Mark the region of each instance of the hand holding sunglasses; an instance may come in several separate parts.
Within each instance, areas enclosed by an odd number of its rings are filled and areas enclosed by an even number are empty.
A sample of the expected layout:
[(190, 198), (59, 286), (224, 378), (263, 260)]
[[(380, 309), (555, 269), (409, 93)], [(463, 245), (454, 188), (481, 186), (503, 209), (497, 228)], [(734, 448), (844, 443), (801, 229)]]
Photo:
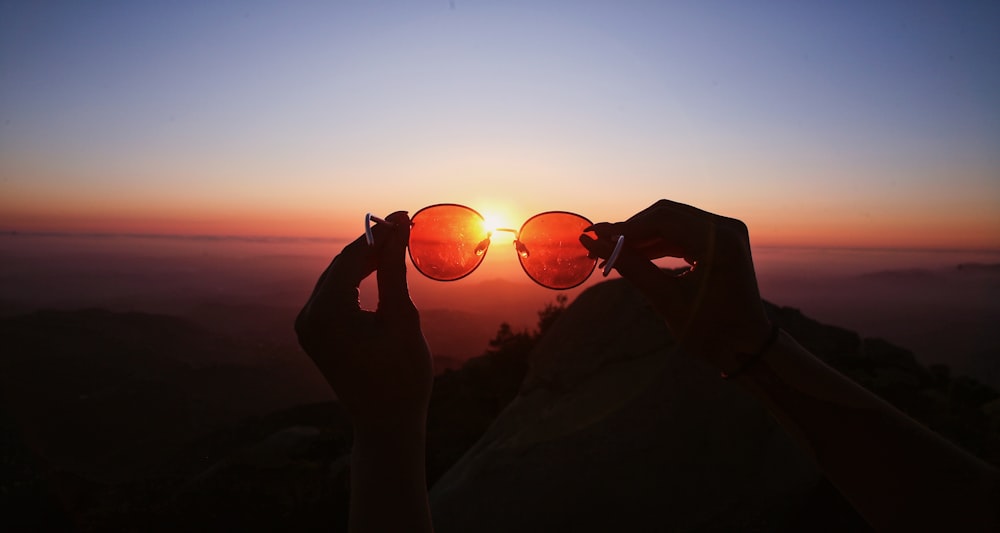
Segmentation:
[[(794, 435), (814, 436), (797, 441), (872, 526), (887, 530), (952, 529), (997, 530), (996, 498), (997, 470), (933, 432), (831, 368), (768, 321), (755, 276), (748, 230), (743, 222), (663, 199), (624, 222), (592, 224), (579, 214), (549, 211), (532, 217), (519, 230), (486, 228), (479, 213), (459, 205), (437, 205), (420, 210), (411, 221), (401, 211), (388, 216), (389, 222), (367, 215), (366, 240), (355, 239), (330, 263), (295, 323), (300, 342), (329, 380), (356, 427), (352, 457), (351, 521), (378, 530), (432, 530), (426, 491), (426, 419), (433, 379), (430, 353), (406, 285), (405, 248), (420, 271), (433, 279), (452, 280), (467, 276), (483, 261), (493, 231), (513, 232), (516, 252), (527, 275), (550, 289), (577, 286), (593, 272), (597, 257), (608, 257), (610, 266), (622, 253), (616, 269), (644, 294), (673, 330), (677, 344), (717, 365), (724, 378), (737, 378)], [(379, 303), (376, 312), (363, 311), (358, 304), (358, 283), (377, 270)], [(682, 273), (662, 269), (652, 261), (662, 257), (684, 258), (693, 268)], [(885, 494), (895, 494), (896, 505), (886, 505)], [(622, 254), (623, 236), (628, 236), (630, 248)], [(872, 437), (859, 442), (859, 433)], [(384, 491), (387, 483), (399, 490)]]
[[(413, 265), (426, 277), (440, 281), (454, 281), (469, 275), (483, 262), (494, 232), (513, 232), (515, 250), (523, 270), (533, 281), (547, 288), (559, 290), (576, 287), (588, 279), (597, 265), (597, 260), (580, 242), (580, 236), (592, 231), (593, 223), (581, 215), (563, 211), (549, 211), (532, 216), (517, 230), (510, 228), (488, 228), (482, 215), (468, 207), (456, 204), (437, 204), (420, 209), (410, 220), (409, 254)], [(604, 277), (609, 274), (621, 252), (624, 242), (624, 236), (612, 236), (615, 243), (614, 250), (602, 266)], [(371, 223), (391, 224), (369, 213), (365, 217), (365, 232), (369, 244), (373, 243)]]

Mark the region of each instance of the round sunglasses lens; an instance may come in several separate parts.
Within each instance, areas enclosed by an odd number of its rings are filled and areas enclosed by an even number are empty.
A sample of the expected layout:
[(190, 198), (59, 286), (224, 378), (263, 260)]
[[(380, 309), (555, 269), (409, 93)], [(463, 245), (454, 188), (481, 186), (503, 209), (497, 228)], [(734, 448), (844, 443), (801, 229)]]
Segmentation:
[(580, 234), (593, 223), (579, 215), (563, 212), (547, 212), (532, 217), (521, 228), (518, 237), (517, 252), (524, 271), (539, 284), (552, 289), (567, 289), (579, 285), (589, 277), (596, 265), (596, 259), (588, 257), (588, 251), (579, 241)]
[(411, 219), (412, 224), (409, 242), (409, 253), (413, 264), (421, 273), (430, 278), (441, 281), (448, 281), (460, 279), (474, 271), (483, 260), (489, 244), (489, 235), (483, 224), (483, 216), (468, 207), (450, 204), (444, 204), (427, 207), (417, 212)]

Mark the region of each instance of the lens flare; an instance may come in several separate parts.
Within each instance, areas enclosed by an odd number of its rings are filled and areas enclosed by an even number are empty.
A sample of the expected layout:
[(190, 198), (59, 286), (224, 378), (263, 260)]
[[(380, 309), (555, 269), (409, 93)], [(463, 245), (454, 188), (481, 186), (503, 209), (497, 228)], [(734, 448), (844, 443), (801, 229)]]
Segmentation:
[(495, 212), (486, 212), (482, 214), (483, 218), (483, 222), (482, 222), (484, 230), (490, 233), (496, 233), (498, 229), (510, 228), (512, 227), (505, 216)]

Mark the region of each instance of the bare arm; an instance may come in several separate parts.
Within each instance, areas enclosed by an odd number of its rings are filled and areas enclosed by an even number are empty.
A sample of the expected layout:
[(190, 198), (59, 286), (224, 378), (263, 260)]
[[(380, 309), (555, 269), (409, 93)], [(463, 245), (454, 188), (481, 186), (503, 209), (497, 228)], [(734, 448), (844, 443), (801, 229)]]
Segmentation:
[[(322, 372), (351, 417), (355, 429), (351, 460), (350, 531), (357, 532), (412, 531), (432, 531), (426, 488), (425, 459), (425, 433), (427, 411), (433, 379), (430, 354), (420, 328), (419, 316), (409, 296), (406, 282), (404, 256), (410, 222), (405, 213), (395, 213), (388, 218), (393, 225), (381, 224), (375, 228), (375, 246), (369, 247), (363, 237), (348, 245), (321, 276), (312, 295), (295, 322), (300, 343)], [(376, 312), (361, 311), (358, 300), (358, 285), (375, 270), (378, 278), (379, 303)]]
[(432, 531), (426, 484), (425, 465), (425, 427), (421, 424), (408, 431), (395, 430), (391, 431), (355, 431), (351, 462), (350, 532), (383, 531)]
[(1000, 505), (1000, 478), (996, 469), (954, 445), (823, 363), (784, 333), (759, 362), (738, 379), (764, 403), (788, 431), (812, 454), (827, 476), (872, 526), (879, 530), (997, 531)]
[[(995, 531), (999, 528), (998, 470), (968, 454), (821, 362), (784, 332), (737, 379), (765, 404), (782, 425), (812, 454), (822, 470), (871, 525), (880, 530), (946, 530), (953, 529)], [(641, 289), (685, 347), (727, 373), (743, 366), (749, 355), (759, 351), (772, 331), (761, 302), (753, 266), (748, 231), (744, 223), (664, 199), (624, 222), (594, 226), (601, 238), (622, 233), (631, 247), (618, 261), (617, 270)], [(667, 256), (684, 258), (695, 267), (685, 275), (676, 276), (658, 269), (650, 260)], [(595, 254), (605, 258), (610, 251), (604, 241), (584, 237), (580, 240)]]

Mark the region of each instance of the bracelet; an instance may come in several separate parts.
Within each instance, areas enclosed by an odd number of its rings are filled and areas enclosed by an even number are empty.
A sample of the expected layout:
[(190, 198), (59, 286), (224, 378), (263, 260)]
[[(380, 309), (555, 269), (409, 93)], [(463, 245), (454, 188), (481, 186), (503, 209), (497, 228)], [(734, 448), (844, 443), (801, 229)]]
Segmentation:
[(770, 334), (759, 350), (751, 354), (746, 354), (746, 359), (734, 371), (730, 372), (722, 371), (720, 374), (722, 379), (730, 379), (738, 376), (742, 374), (762, 358), (765, 353), (771, 348), (776, 341), (780, 331), (780, 327), (776, 324), (772, 324)]

